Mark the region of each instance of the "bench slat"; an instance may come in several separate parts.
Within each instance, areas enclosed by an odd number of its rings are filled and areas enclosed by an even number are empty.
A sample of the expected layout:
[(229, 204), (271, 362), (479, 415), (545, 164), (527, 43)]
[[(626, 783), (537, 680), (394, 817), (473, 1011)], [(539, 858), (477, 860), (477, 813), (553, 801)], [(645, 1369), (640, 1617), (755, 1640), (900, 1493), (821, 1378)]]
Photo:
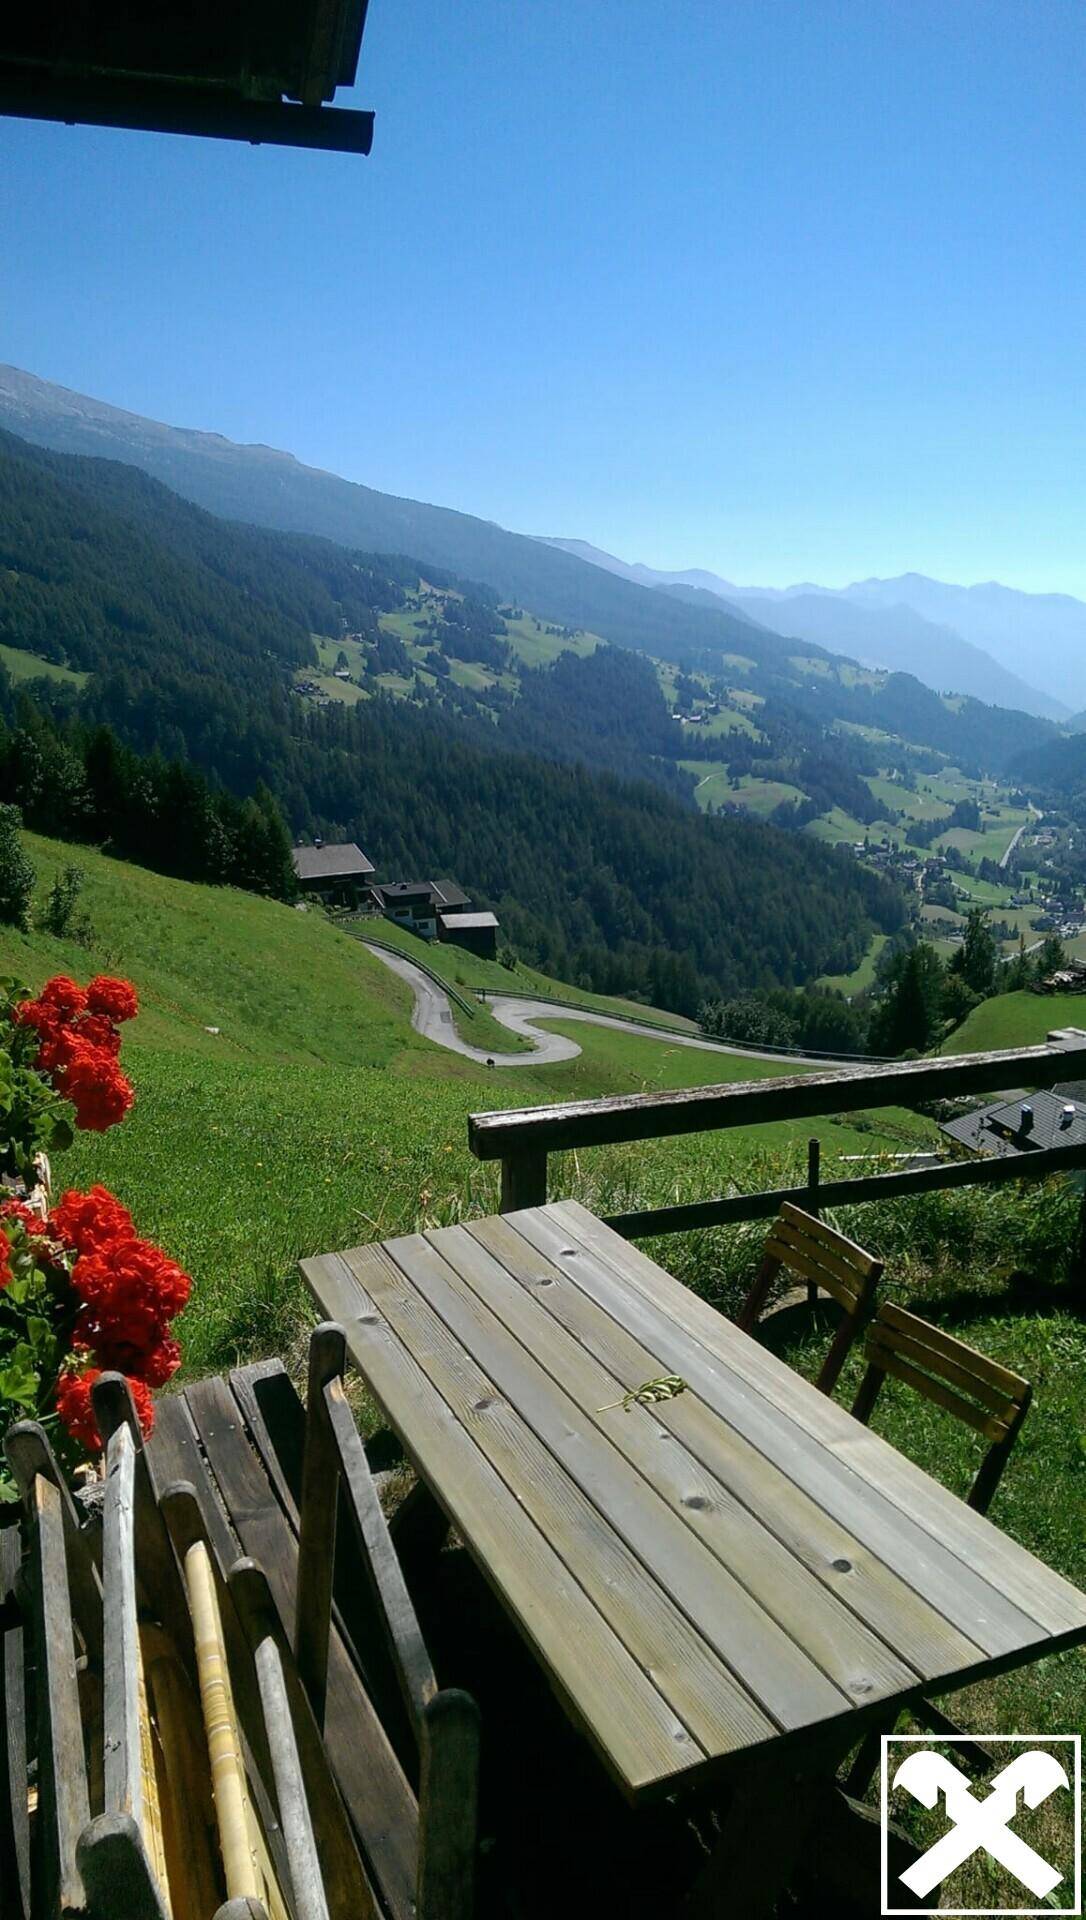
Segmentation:
[(282, 1621), (278, 1617), (265, 1570), (250, 1558), (241, 1558), (230, 1571), (229, 1590), (248, 1643), (258, 1681), (295, 1896), (319, 1920), (323, 1920), (320, 1899), (325, 1898), (333, 1913), (363, 1920), (378, 1920), (380, 1904), (367, 1878), (351, 1832), (347, 1814), (336, 1787), (311, 1706), (306, 1697)]
[(31, 1489), (31, 1510), (34, 1526), (34, 1612), (38, 1707), (38, 1772), (39, 1800), (37, 1821), (41, 1883), (35, 1898), (35, 1911), (46, 1915), (83, 1905), (83, 1886), (76, 1859), (77, 1843), (90, 1817), (66, 1562), (61, 1498), (56, 1488), (39, 1474)]
[(130, 1431), (122, 1424), (110, 1437), (106, 1451), (106, 1474), (102, 1537), (105, 1646), (103, 1685), (104, 1760), (104, 1813), (130, 1815), (141, 1834), (144, 1830), (143, 1782), (142, 1778), (138, 1632), (136, 1602), (134, 1512), (135, 1453)]
[(423, 1711), (438, 1691), (434, 1671), (381, 1506), (354, 1418), (345, 1398), (341, 1379), (336, 1378), (323, 1389), (322, 1398), (355, 1533), (358, 1538), (407, 1710), (417, 1729)]
[[(403, 1769), (410, 1771), (417, 1762), (417, 1738), (409, 1716), (405, 1711), (398, 1683), (388, 1666), (383, 1633), (372, 1600), (366, 1560), (351, 1519), (345, 1489), (340, 1486), (336, 1519), (332, 1618), (363, 1679), (363, 1683)], [(242, 1409), (249, 1434), (295, 1537), (299, 1534), (306, 1437), (306, 1411), (281, 1361), (271, 1360), (231, 1372), (230, 1386)]]
[[(325, 1737), (330, 1763), (369, 1864), (396, 1920), (411, 1920), (417, 1849), (418, 1816), (416, 1803), (370, 1701), (338, 1636), (332, 1633)], [(293, 1620), (296, 1585), (297, 1549), (291, 1530), (244, 1433), (241, 1410), (225, 1381), (211, 1378), (188, 1388), (186, 1398), (222, 1497), (246, 1553), (265, 1567), (280, 1619)]]
[(25, 1636), (16, 1589), (22, 1559), (19, 1527), (9, 1526), (0, 1529), (0, 1607), (7, 1622), (0, 1638), (0, 1713), (3, 1717), (3, 1733), (0, 1742), (0, 1920), (30, 1920), (30, 1843), (29, 1839), (25, 1667)]

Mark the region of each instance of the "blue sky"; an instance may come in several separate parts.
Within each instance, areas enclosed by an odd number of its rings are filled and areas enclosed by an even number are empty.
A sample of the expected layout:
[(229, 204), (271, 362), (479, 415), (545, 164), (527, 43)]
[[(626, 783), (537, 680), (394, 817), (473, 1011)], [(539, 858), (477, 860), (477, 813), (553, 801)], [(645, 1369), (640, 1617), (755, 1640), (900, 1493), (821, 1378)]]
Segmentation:
[(375, 148), (369, 160), (0, 120), (0, 358), (154, 417), (288, 448), (306, 460), (391, 491), (462, 507), (524, 531), (575, 535), (656, 566), (705, 565), (743, 583), (827, 582), (907, 570), (1086, 594), (1085, 7), (1076, 0), (602, 0), (372, 0), (355, 103), (377, 110)]

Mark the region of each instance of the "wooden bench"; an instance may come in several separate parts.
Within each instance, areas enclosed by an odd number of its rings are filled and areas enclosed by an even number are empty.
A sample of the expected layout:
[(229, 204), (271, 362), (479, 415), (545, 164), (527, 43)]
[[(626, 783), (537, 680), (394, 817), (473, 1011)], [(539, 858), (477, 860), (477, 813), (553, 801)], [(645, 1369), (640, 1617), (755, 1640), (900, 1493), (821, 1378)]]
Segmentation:
[[(101, 1518), (80, 1516), (39, 1427), (21, 1423), (5, 1442), (27, 1513), (25, 1553), (17, 1528), (0, 1530), (0, 1614), (5, 1735), (0, 1754), (0, 1920), (46, 1920), (70, 1914), (108, 1920), (341, 1920), (468, 1920), (474, 1909), (479, 1715), (466, 1694), (439, 1690), (341, 1381), (343, 1335), (325, 1327), (312, 1346), (310, 1421), (281, 1364), (269, 1362), (158, 1399), (155, 1437), (144, 1446), (122, 1376), (103, 1376), (93, 1396), (107, 1464)], [(27, 1700), (37, 1698), (36, 1725), (27, 1726)], [(27, 1787), (36, 1764), (36, 1810)]]

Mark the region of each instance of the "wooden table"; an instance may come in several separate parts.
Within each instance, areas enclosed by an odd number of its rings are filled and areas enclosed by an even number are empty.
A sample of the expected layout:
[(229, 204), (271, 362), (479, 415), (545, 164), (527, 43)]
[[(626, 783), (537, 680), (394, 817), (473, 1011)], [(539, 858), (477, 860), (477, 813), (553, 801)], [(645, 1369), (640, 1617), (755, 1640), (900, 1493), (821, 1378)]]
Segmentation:
[[(733, 1777), (741, 1783), (835, 1764), (872, 1724), (891, 1725), (895, 1709), (1086, 1641), (1086, 1598), (581, 1207), (568, 1201), (305, 1261), (302, 1270), (324, 1314), (344, 1324), (352, 1357), (416, 1468), (549, 1675), (552, 1684), (624, 1793), (634, 1800)], [(623, 1409), (622, 1395), (666, 1373), (682, 1377), (686, 1389), (665, 1403)]]

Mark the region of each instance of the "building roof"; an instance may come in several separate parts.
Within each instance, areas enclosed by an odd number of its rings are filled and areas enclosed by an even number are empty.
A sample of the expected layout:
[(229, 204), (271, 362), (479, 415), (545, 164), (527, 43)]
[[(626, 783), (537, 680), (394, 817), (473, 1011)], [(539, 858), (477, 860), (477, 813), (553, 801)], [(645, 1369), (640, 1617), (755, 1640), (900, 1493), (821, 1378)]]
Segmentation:
[(297, 846), (292, 849), (292, 859), (296, 876), (303, 881), (333, 880), (342, 878), (365, 879), (376, 870), (357, 845), (352, 843), (326, 843), (319, 846)]
[[(1039, 1091), (1014, 1100), (998, 1102), (943, 1124), (940, 1130), (946, 1136), (978, 1153), (1006, 1157), (1037, 1150), (1086, 1144), (1086, 1104), (1074, 1099), (1067, 1088)], [(1023, 1128), (1023, 1106), (1032, 1109), (1032, 1126)]]
[(438, 910), (454, 909), (469, 906), (469, 896), (452, 880), (423, 880), (385, 883), (375, 890), (385, 900), (394, 904), (422, 898)]
[(454, 913), (439, 914), (440, 925), (447, 931), (463, 931), (471, 929), (498, 928), (499, 924), (496, 916), (489, 911)]
[(24, 117), (368, 153), (372, 143), (373, 113), (325, 109), (339, 87), (354, 84), (368, 0), (291, 0), (288, 5), (254, 6), (251, 0), (191, 0), (184, 6), (133, 6), (130, 0), (97, 0), (94, 6), (15, 7), (0, 28), (0, 113)]
[(446, 909), (456, 910), (470, 907), (470, 896), (452, 880), (443, 879), (432, 883), (439, 905)]

